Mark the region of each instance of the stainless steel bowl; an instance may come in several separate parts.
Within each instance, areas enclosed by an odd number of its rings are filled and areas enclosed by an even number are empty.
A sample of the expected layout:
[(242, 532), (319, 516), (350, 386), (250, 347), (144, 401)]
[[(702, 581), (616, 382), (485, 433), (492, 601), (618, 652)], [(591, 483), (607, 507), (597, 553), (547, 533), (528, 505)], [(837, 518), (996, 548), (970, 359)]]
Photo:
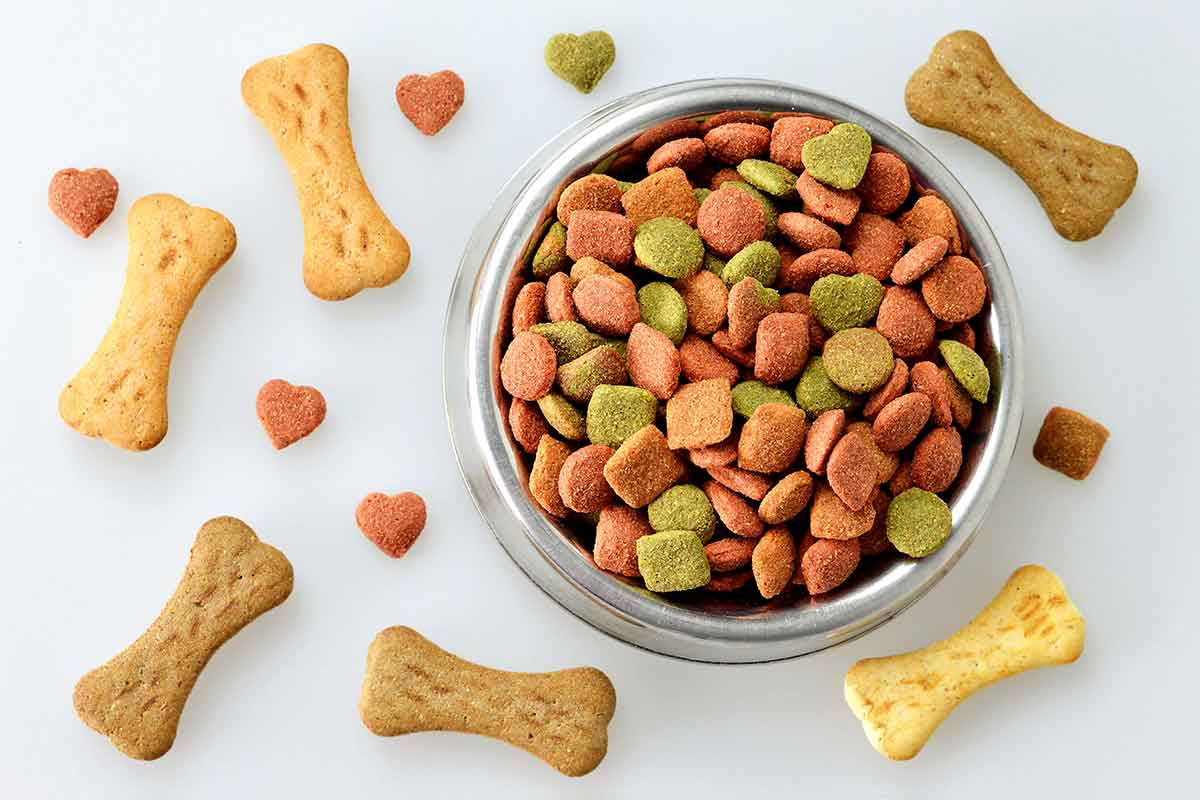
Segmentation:
[[(857, 637), (891, 619), (928, 592), (965, 552), (1004, 478), (1017, 439), (1021, 416), (1023, 346), (1016, 290), (997, 240), (978, 208), (952, 174), (922, 145), (895, 126), (845, 102), (800, 87), (753, 79), (712, 79), (673, 84), (634, 94), (605, 105), (556, 136), (519, 169), (477, 226), (464, 252), (451, 293), (445, 326), (444, 391), (451, 438), (465, 482), (478, 509), (508, 554), (537, 585), (571, 613), (609, 635), (647, 650), (684, 659), (723, 663), (765, 662), (811, 653)], [(569, 532), (544, 515), (525, 489), (526, 469), (513, 446), (499, 410), (497, 377), (506, 297), (560, 187), (594, 167), (647, 128), (670, 119), (702, 115), (728, 109), (807, 112), (864, 126), (875, 142), (906, 159), (920, 183), (941, 195), (952, 207), (988, 278), (990, 296), (979, 326), (979, 348), (992, 371), (993, 396), (972, 425), (983, 433), (965, 454), (963, 469), (950, 498), (954, 531), (942, 549), (920, 561), (899, 557), (868, 562), (843, 588), (817, 599), (802, 596), (753, 608), (735, 607), (718, 599), (681, 600), (655, 595), (621, 578), (598, 570)]]

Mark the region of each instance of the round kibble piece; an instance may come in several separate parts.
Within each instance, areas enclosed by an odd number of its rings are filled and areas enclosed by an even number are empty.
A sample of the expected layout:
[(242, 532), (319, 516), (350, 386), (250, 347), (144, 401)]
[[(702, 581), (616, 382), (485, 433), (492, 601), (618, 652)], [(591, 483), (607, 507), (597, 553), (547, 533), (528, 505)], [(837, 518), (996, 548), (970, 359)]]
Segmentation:
[(614, 452), (612, 448), (602, 445), (587, 445), (571, 453), (564, 462), (559, 474), (559, 490), (562, 501), (566, 508), (579, 513), (590, 513), (597, 512), (613, 503), (614, 497), (612, 490), (604, 478), (603, 467)]
[(637, 291), (637, 298), (640, 310), (641, 321), (664, 334), (675, 344), (681, 343), (687, 330), (688, 314), (687, 305), (678, 291), (668, 283), (657, 281), (646, 284)]
[(892, 269), (891, 278), (894, 283), (900, 285), (906, 285), (914, 282), (926, 274), (935, 266), (944, 259), (950, 243), (942, 236), (932, 236), (916, 244), (896, 262)]
[(758, 514), (765, 523), (772, 525), (779, 525), (794, 519), (807, 505), (812, 496), (814, 483), (811, 474), (802, 470), (798, 470), (783, 477), (764, 497), (760, 503)]
[(914, 449), (911, 466), (911, 477), (914, 485), (929, 492), (938, 493), (945, 491), (952, 485), (960, 470), (963, 458), (961, 437), (955, 427), (943, 427), (930, 430), (918, 443)]
[(867, 211), (881, 215), (890, 215), (899, 209), (907, 198), (911, 187), (911, 179), (908, 167), (898, 156), (888, 152), (876, 152), (871, 154), (865, 173), (856, 190), (863, 202), (863, 206)]
[(546, 289), (546, 284), (538, 281), (533, 281), (524, 285), (518, 293), (514, 302), (512, 316), (512, 332), (514, 336), (525, 331), (544, 320)]
[(983, 306), (987, 294), (986, 281), (982, 272), (976, 264), (968, 258), (953, 255), (944, 259), (924, 276), (921, 283), (921, 293), (932, 314), (940, 320), (953, 323), (966, 321), (979, 313)]
[(855, 436), (861, 439), (871, 452), (873, 460), (877, 467), (876, 484), (886, 483), (893, 475), (899, 464), (899, 457), (896, 453), (885, 452), (876, 445), (872, 431), (871, 423), (865, 420), (857, 420), (846, 425), (844, 435)]
[(918, 488), (910, 488), (892, 499), (887, 512), (887, 537), (894, 547), (901, 552), (912, 557), (924, 557), (934, 552), (944, 544), (952, 529), (952, 518), (950, 510), (944, 501), (935, 494)]
[(743, 122), (733, 122), (710, 129), (704, 136), (704, 142), (712, 158), (721, 163), (735, 165), (748, 158), (755, 158), (767, 152), (770, 144), (771, 133), (769, 129), (761, 125)]
[(873, 525), (875, 512), (873, 506), (867, 504), (858, 511), (851, 510), (826, 483), (822, 482), (816, 488), (810, 513), (810, 532), (814, 537), (844, 540), (854, 538), (870, 530)]
[(814, 417), (831, 410), (849, 408), (854, 402), (853, 395), (841, 388), (832, 381), (827, 373), (821, 356), (815, 356), (810, 358), (796, 386), (795, 395), (797, 405), (810, 415)]
[(850, 328), (836, 333), (826, 342), (822, 356), (824, 367), (830, 380), (840, 388), (853, 393), (861, 394), (873, 391), (886, 383), (894, 366), (894, 355), (886, 339), (879, 332), (866, 328)]
[(770, 198), (754, 187), (743, 181), (730, 181), (722, 185), (722, 188), (730, 188), (747, 194), (758, 202), (763, 211), (765, 218), (765, 238), (769, 240), (774, 239), (777, 227), (778, 211)]
[(787, 528), (781, 526), (768, 529), (755, 545), (752, 555), (752, 571), (760, 595), (765, 599), (770, 599), (779, 595), (788, 587), (795, 570), (795, 543)]
[(657, 532), (672, 530), (688, 530), (694, 532), (704, 544), (711, 539), (715, 531), (716, 515), (710, 502), (701, 488), (690, 484), (679, 484), (668, 489), (647, 507), (648, 518), (651, 526)]
[(888, 279), (894, 265), (903, 253), (905, 242), (904, 233), (898, 225), (885, 217), (869, 213), (860, 213), (844, 232), (844, 245), (851, 255), (857, 272), (868, 274), (880, 281)]
[(754, 341), (760, 322), (779, 307), (779, 294), (774, 289), (765, 288), (755, 277), (746, 277), (733, 286), (728, 295), (727, 305), (728, 333), (730, 342), (737, 348), (746, 348), (751, 346)]
[(572, 296), (574, 309), (589, 329), (601, 334), (611, 336), (626, 336), (641, 319), (641, 311), (637, 294), (632, 288), (617, 281), (602, 276), (592, 276), (583, 279), (575, 286)]
[(678, 282), (677, 288), (685, 305), (687, 314), (687, 327), (692, 333), (707, 336), (719, 330), (725, 322), (729, 293), (721, 277), (706, 270), (700, 270), (694, 275)]
[(859, 511), (866, 505), (876, 487), (877, 466), (872, 452), (860, 437), (851, 435), (844, 435), (836, 444), (829, 456), (826, 468), (826, 476), (830, 487), (843, 503), (852, 511)]
[(513, 437), (526, 453), (533, 454), (536, 450), (541, 437), (549, 431), (544, 419), (536, 406), (526, 401), (514, 398), (510, 407), (508, 418)]
[(606, 211), (580, 210), (572, 213), (566, 236), (566, 253), (569, 258), (577, 260), (590, 256), (610, 265), (625, 265), (632, 259), (635, 229), (631, 221), (620, 214)]
[(707, 156), (707, 149), (703, 141), (698, 138), (682, 138), (666, 142), (655, 151), (647, 161), (647, 173), (653, 173), (671, 167), (677, 167), (688, 172), (699, 166)]
[(706, 246), (715, 253), (726, 258), (732, 257), (749, 244), (764, 238), (766, 229), (766, 218), (762, 206), (749, 194), (734, 188), (720, 188), (710, 194), (700, 206), (697, 221), (698, 231)]
[(957, 221), (953, 212), (942, 199), (934, 195), (926, 195), (917, 200), (911, 209), (900, 216), (897, 221), (905, 233), (907, 242), (910, 247), (932, 236), (940, 236), (948, 240), (950, 253), (959, 255), (962, 251)]
[(756, 241), (743, 248), (728, 261), (722, 273), (722, 279), (731, 287), (747, 277), (753, 277), (766, 288), (774, 284), (779, 271), (781, 261), (779, 252), (775, 246), (767, 241)]
[(868, 275), (859, 274), (849, 277), (838, 275), (828, 275), (817, 280), (813, 285), (809, 295), (813, 315), (828, 331), (833, 332), (862, 326), (875, 318), (885, 293), (884, 287), (878, 280)]
[(548, 318), (553, 322), (574, 321), (578, 319), (572, 295), (573, 285), (571, 278), (565, 272), (557, 272), (550, 276), (546, 283), (545, 305)]
[(903, 358), (913, 358), (925, 353), (933, 343), (936, 333), (936, 321), (919, 293), (912, 289), (898, 286), (888, 286), (876, 315), (876, 326), (897, 355)]
[(524, 400), (536, 400), (548, 394), (553, 386), (557, 371), (557, 359), (554, 350), (545, 338), (530, 332), (523, 332), (516, 335), (510, 343), (501, 361), (501, 381), (504, 388), (511, 396)]
[(944, 340), (939, 343), (939, 349), (950, 371), (961, 387), (975, 400), (981, 403), (986, 403), (990, 390), (990, 374), (981, 357), (973, 350), (953, 340)]
[(759, 324), (755, 338), (756, 354), (754, 369), (755, 378), (769, 384), (777, 384), (790, 380), (800, 374), (807, 361), (809, 353), (809, 328), (808, 317), (802, 314), (777, 312), (766, 315)]
[(593, 557), (598, 567), (605, 570), (630, 577), (639, 577), (636, 543), (639, 538), (654, 533), (643, 513), (620, 503), (614, 503), (600, 511), (593, 550)]
[(556, 210), (558, 220), (565, 225), (569, 224), (571, 213), (577, 210), (594, 210), (620, 213), (622, 211), (621, 200), (622, 191), (618, 181), (606, 175), (590, 174), (575, 181), (566, 187), (561, 194)]
[(633, 384), (647, 390), (659, 400), (667, 400), (674, 394), (679, 382), (681, 368), (679, 354), (671, 340), (663, 333), (644, 323), (640, 322), (634, 325), (628, 339), (626, 359), (626, 369)]
[(817, 539), (806, 549), (800, 563), (800, 569), (804, 585), (812, 595), (824, 594), (843, 584), (857, 568), (860, 560), (860, 548), (858, 539), (851, 539), (843, 541), (828, 539)]
[(787, 168), (765, 160), (748, 158), (738, 164), (737, 171), (748, 183), (761, 191), (776, 197), (785, 197), (793, 194), (797, 176)]
[(673, 279), (687, 277), (700, 268), (704, 254), (704, 246), (699, 234), (687, 223), (673, 217), (657, 217), (638, 226), (634, 247), (638, 264), (652, 271)]
[(836, 249), (841, 247), (842, 238), (838, 231), (815, 217), (798, 212), (787, 212), (780, 215), (777, 223), (778, 231), (801, 250), (806, 252), (821, 249)]
[(913, 442), (929, 420), (932, 408), (932, 404), (928, 396), (917, 392), (913, 392), (897, 398), (886, 405), (877, 415), (872, 427), (872, 431), (876, 445), (882, 450), (889, 452), (895, 452), (903, 449)]

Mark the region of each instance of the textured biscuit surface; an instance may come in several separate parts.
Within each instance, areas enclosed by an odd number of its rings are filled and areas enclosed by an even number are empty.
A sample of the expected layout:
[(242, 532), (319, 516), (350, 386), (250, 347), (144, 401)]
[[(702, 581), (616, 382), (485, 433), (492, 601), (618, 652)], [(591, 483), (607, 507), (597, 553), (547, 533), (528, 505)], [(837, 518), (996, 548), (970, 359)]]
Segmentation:
[(303, 272), (305, 285), (317, 297), (328, 300), (346, 299), (365, 288), (387, 286), (407, 270), (410, 254), (406, 238), (391, 224), (371, 193), (362, 174), (353, 148), (348, 113), (348, 62), (340, 51), (327, 44), (312, 44), (287, 55), (267, 59), (248, 69), (240, 86), (245, 103), (271, 134), (292, 174), (304, 224)]
[(923, 649), (890, 657), (866, 659), (855, 664), (846, 675), (844, 688), (847, 705), (861, 721), (868, 739), (880, 753), (896, 761), (915, 757), (940, 723), (964, 700), (977, 690), (1002, 679), (1033, 668), (1071, 663), (1083, 652), (1085, 622), (1057, 575), (1042, 567), (1033, 565), (1018, 569), (988, 606), (956, 634)]
[(133, 758), (148, 760), (162, 756), (172, 747), (180, 716), (194, 683), (214, 651), (254, 619), (285, 601), (294, 586), (292, 565), (280, 551), (260, 541), (250, 527), (233, 517), (219, 517), (204, 523), (197, 535), (182, 579), (158, 617), (141, 636), (107, 664), (86, 674), (76, 685), (73, 699), (76, 712), (89, 727), (108, 737), (119, 751)]
[(607, 753), (607, 726), (615, 711), (616, 695), (610, 680), (596, 668), (584, 667), (545, 673), (508, 672), (485, 668), (447, 653), (409, 627), (393, 626), (380, 632), (369, 647), (366, 671), (358, 707), (364, 725), (376, 735), (391, 736), (424, 731), (454, 731), (488, 736), (527, 750), (567, 776), (582, 776), (595, 768)]
[(920, 123), (954, 132), (989, 150), (1015, 170), (1038, 198), (1057, 231), (1068, 240), (1084, 240), (1097, 235), (1132, 192), (1137, 176), (1137, 163), (1126, 149), (1099, 141), (1067, 127), (1044, 112), (1017, 87), (994, 56), (984, 37), (970, 31), (957, 31), (942, 38), (933, 49), (928, 61), (914, 72), (905, 91), (907, 110)]
[(230, 258), (236, 246), (236, 232), (227, 218), (209, 209), (194, 207), (172, 195), (156, 194), (140, 198), (131, 208), (128, 220), (128, 259), (125, 282), (116, 315), (101, 343), (87, 363), (60, 393), (59, 412), (64, 421), (84, 435), (102, 438), (115, 445), (129, 450), (147, 450), (158, 444), (166, 434), (169, 367), (179, 331), (197, 295), (216, 271)]

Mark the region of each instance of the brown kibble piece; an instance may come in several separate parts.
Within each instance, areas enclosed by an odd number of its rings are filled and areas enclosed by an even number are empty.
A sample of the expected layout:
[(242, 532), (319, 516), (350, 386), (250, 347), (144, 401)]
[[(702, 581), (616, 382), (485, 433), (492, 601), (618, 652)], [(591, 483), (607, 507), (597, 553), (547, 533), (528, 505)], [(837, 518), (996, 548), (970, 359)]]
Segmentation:
[(759, 501), (765, 496), (772, 486), (771, 480), (765, 476), (734, 466), (714, 466), (707, 469), (710, 476), (724, 486), (752, 500)]
[(783, 312), (804, 314), (808, 319), (809, 337), (809, 347), (810, 353), (818, 352), (823, 346), (828, 337), (828, 333), (812, 314), (810, 301), (808, 295), (798, 292), (788, 292), (781, 295), (779, 311)]
[(1074, 410), (1055, 406), (1047, 413), (1033, 448), (1034, 457), (1041, 464), (1076, 480), (1084, 480), (1093, 469), (1109, 436), (1109, 431), (1105, 426)]
[(905, 244), (905, 234), (896, 223), (885, 217), (864, 212), (858, 214), (843, 234), (844, 245), (851, 255), (857, 272), (867, 274), (881, 281), (886, 280), (903, 252)]
[(756, 540), (737, 537), (731, 537), (711, 542), (705, 546), (705, 553), (709, 561), (711, 570), (715, 572), (732, 572), (750, 564), (756, 544)]
[(899, 465), (893, 477), (888, 482), (888, 491), (893, 497), (897, 496), (913, 486), (911, 475), (911, 461), (902, 461)]
[(936, 426), (943, 427), (953, 425), (953, 419), (949, 390), (946, 384), (943, 374), (934, 363), (927, 361), (922, 361), (913, 366), (910, 371), (910, 383), (913, 391), (925, 394), (930, 398), (932, 405), (931, 419)]
[(936, 332), (936, 320), (919, 293), (912, 289), (900, 286), (888, 286), (876, 315), (876, 329), (888, 342), (895, 354), (902, 358), (914, 358), (926, 352), (934, 343)]
[(720, 443), (731, 435), (733, 416), (730, 384), (722, 379), (716, 378), (683, 385), (667, 402), (666, 419), (669, 446), (673, 449), (696, 449)]
[(385, 554), (393, 558), (402, 558), (413, 545), (425, 526), (426, 520), (426, 507), (422, 498), (414, 492), (404, 492), (390, 496), (376, 491), (367, 495), (358, 505), (355, 516), (356, 524), (365, 536)]
[(706, 133), (720, 126), (732, 123), (747, 123), (761, 125), (770, 125), (770, 116), (762, 112), (753, 110), (727, 110), (711, 115), (700, 124), (700, 133)]
[(689, 458), (694, 465), (703, 469), (716, 466), (725, 466), (733, 463), (737, 457), (737, 436), (732, 434), (720, 442), (700, 448), (689, 449)]
[(911, 247), (924, 240), (933, 236), (940, 236), (946, 239), (949, 245), (949, 252), (953, 254), (961, 254), (962, 250), (957, 220), (953, 212), (941, 198), (932, 194), (927, 194), (916, 201), (913, 207), (898, 218), (898, 223), (905, 233), (907, 243)]
[(823, 474), (828, 457), (842, 434), (846, 424), (846, 415), (843, 409), (834, 409), (820, 414), (809, 428), (804, 449), (805, 464), (808, 470), (815, 474)]
[(707, 480), (702, 487), (722, 524), (736, 535), (746, 538), (756, 538), (762, 535), (765, 526), (755, 511), (745, 499), (715, 480)]
[(804, 583), (810, 594), (814, 595), (823, 594), (833, 590), (844, 583), (858, 566), (860, 559), (860, 547), (857, 538), (841, 541), (822, 539), (813, 543), (805, 552), (800, 565)]
[(274, 448), (283, 449), (308, 436), (324, 421), (327, 409), (325, 398), (315, 387), (294, 385), (281, 379), (273, 379), (266, 382), (260, 389), (256, 397), (256, 415)]
[(778, 119), (772, 127), (770, 143), (770, 160), (794, 172), (800, 173), (804, 168), (801, 156), (804, 143), (813, 138), (827, 133), (834, 127), (834, 123), (826, 119), (810, 116), (796, 116)]
[(649, 523), (645, 513), (619, 503), (614, 503), (601, 510), (597, 524), (592, 557), (600, 569), (630, 577), (640, 576), (636, 546), (637, 538), (654, 533)]
[(709, 591), (725, 593), (737, 591), (745, 587), (753, 578), (751, 570), (747, 569), (737, 571), (712, 575), (709, 582), (703, 588)]
[(552, 322), (577, 321), (578, 319), (572, 293), (574, 286), (570, 277), (565, 272), (557, 272), (548, 277), (546, 284), (545, 305), (548, 318)]
[(570, 447), (547, 434), (542, 436), (537, 448), (535, 458), (529, 474), (528, 485), (530, 493), (546, 512), (556, 517), (565, 517), (568, 511), (561, 499), (558, 486), (559, 474), (565, 461), (571, 453)]
[(606, 277), (597, 275), (583, 278), (574, 289), (572, 307), (590, 330), (606, 336), (627, 336), (641, 319), (641, 312), (636, 292), (632, 287)]
[(765, 599), (770, 599), (780, 594), (788, 587), (795, 570), (795, 542), (786, 527), (773, 527), (765, 532), (763, 536), (756, 542), (752, 555), (752, 570), (759, 593)]
[(899, 209), (907, 198), (911, 187), (910, 171), (902, 159), (889, 152), (876, 152), (871, 154), (866, 170), (861, 181), (855, 190), (862, 199), (864, 209), (875, 214), (890, 215)]
[(911, 477), (914, 485), (929, 492), (940, 493), (946, 490), (952, 485), (960, 470), (963, 458), (961, 437), (955, 427), (941, 427), (930, 430), (918, 443), (913, 453), (911, 468)]
[(626, 265), (632, 260), (635, 225), (631, 220), (620, 214), (606, 211), (581, 210), (573, 212), (568, 226), (566, 248), (568, 257), (574, 260), (592, 257), (609, 265)]
[(737, 348), (747, 348), (752, 345), (760, 322), (778, 308), (778, 296), (765, 297), (761, 284), (754, 277), (745, 277), (729, 290), (727, 306), (728, 325), (726, 330), (731, 344)]
[(929, 420), (932, 410), (932, 404), (928, 396), (918, 392), (911, 392), (892, 401), (881, 410), (874, 421), (872, 431), (877, 446), (884, 451), (895, 452), (903, 449), (913, 442)]
[(514, 336), (527, 330), (534, 325), (545, 321), (546, 283), (534, 281), (525, 284), (518, 293), (514, 303), (512, 315), (512, 332)]
[(855, 538), (870, 530), (874, 523), (875, 513), (874, 507), (868, 503), (856, 511), (849, 508), (826, 483), (822, 482), (817, 485), (813, 499), (810, 515), (810, 532), (816, 538), (845, 540)]
[(755, 357), (754, 374), (757, 379), (768, 384), (782, 383), (798, 376), (807, 362), (809, 351), (809, 318), (802, 314), (776, 312), (768, 315), (759, 323), (755, 340)]
[(752, 369), (755, 362), (755, 354), (752, 348), (736, 346), (731, 339), (728, 329), (724, 328), (714, 333), (710, 340), (713, 347), (717, 350), (719, 354), (733, 363), (748, 369)]
[(871, 530), (854, 540), (859, 543), (861, 557), (867, 557), (877, 555), (888, 551), (893, 548), (886, 532), (886, 523), (887, 511), (890, 504), (890, 497), (880, 489), (876, 489), (871, 498), (871, 502), (876, 512), (876, 518)]
[(910, 372), (906, 362), (896, 357), (892, 374), (885, 385), (870, 395), (863, 408), (863, 416), (869, 419), (875, 417), (882, 408), (895, 399), (903, 394), (908, 385)]
[(732, 122), (710, 129), (704, 136), (704, 143), (713, 159), (724, 164), (736, 165), (748, 158), (756, 158), (766, 153), (770, 145), (771, 133), (769, 129), (761, 125), (743, 122)]
[(635, 385), (645, 389), (661, 401), (670, 399), (678, 386), (681, 367), (679, 354), (669, 337), (660, 331), (642, 322), (637, 322), (633, 327), (627, 340), (626, 366), (630, 380)]
[(664, 491), (684, 477), (687, 468), (679, 458), (668, 446), (666, 438), (656, 426), (648, 425), (624, 441), (604, 466), (604, 475), (616, 494), (628, 505), (635, 508), (645, 507)]
[(603, 468), (614, 452), (612, 448), (602, 445), (586, 445), (570, 454), (564, 462), (559, 474), (559, 492), (564, 505), (570, 510), (580, 513), (595, 513), (613, 503), (613, 493), (603, 474)]
[(986, 281), (980, 268), (968, 258), (951, 255), (943, 260), (923, 277), (921, 284), (921, 294), (934, 316), (943, 321), (952, 323), (963, 322), (975, 316), (982, 309), (987, 293)]
[(894, 453), (884, 451), (875, 443), (871, 424), (865, 420), (858, 420), (847, 425), (843, 436), (855, 436), (860, 438), (870, 451), (877, 468), (876, 484), (883, 484), (889, 481), (894, 474), (899, 465), (899, 456)]
[(972, 399), (965, 389), (961, 386), (945, 366), (940, 369), (946, 387), (951, 411), (954, 423), (960, 428), (965, 430), (970, 426), (973, 415), (973, 403)]
[(738, 465), (741, 469), (762, 473), (781, 472), (791, 467), (798, 457), (804, 445), (807, 426), (804, 411), (794, 406), (778, 403), (764, 403), (756, 408), (744, 424), (740, 435), (738, 447)]
[(749, 244), (764, 238), (766, 221), (763, 208), (755, 198), (747, 192), (734, 188), (721, 188), (712, 192), (700, 206), (696, 222), (696, 227), (708, 249), (725, 258), (732, 257)]
[(508, 419), (513, 438), (526, 453), (531, 454), (536, 452), (540, 438), (550, 430), (535, 403), (527, 402), (518, 398), (513, 398), (509, 411)]
[(699, 205), (692, 187), (684, 171), (676, 167), (670, 167), (654, 173), (630, 187), (622, 197), (622, 203), (629, 221), (634, 228), (652, 219), (665, 216), (678, 218), (690, 225), (695, 225)]
[(800, 250), (806, 252), (819, 249), (837, 249), (841, 247), (842, 238), (838, 231), (815, 217), (799, 212), (787, 212), (780, 214), (777, 223), (777, 230)]
[(767, 494), (760, 503), (758, 511), (759, 516), (766, 524), (779, 525), (794, 519), (807, 505), (813, 494), (814, 482), (810, 474), (802, 470), (798, 470), (783, 477)]
[(817, 279), (830, 275), (851, 276), (855, 274), (855, 265), (852, 256), (844, 251), (830, 248), (822, 248), (797, 256), (786, 269), (781, 265), (776, 285), (781, 288), (807, 291)]
[(78, 235), (87, 238), (109, 217), (115, 206), (119, 189), (118, 182), (107, 170), (100, 168), (82, 170), (67, 168), (55, 173), (49, 185), (48, 194), (48, 204), (52, 212)]
[(712, 378), (719, 378), (727, 381), (731, 387), (739, 381), (739, 374), (737, 366), (718, 351), (709, 341), (694, 335), (688, 335), (680, 345), (679, 352), (682, 372), (689, 382), (693, 383)]
[(564, 189), (557, 204), (556, 211), (558, 220), (565, 225), (569, 225), (572, 212), (579, 210), (593, 210), (620, 213), (622, 209), (621, 204), (621, 186), (614, 178), (599, 174), (589, 174), (573, 182)]
[(912, 283), (922, 277), (945, 257), (950, 243), (943, 236), (932, 236), (916, 244), (896, 262), (892, 269), (891, 278), (894, 283), (900, 285), (906, 285)]
[(799, 176), (796, 186), (796, 190), (804, 204), (804, 211), (826, 222), (847, 225), (852, 221), (858, 212), (862, 200), (853, 191), (838, 189), (821, 184), (806, 171)]
[(728, 300), (728, 289), (721, 278), (709, 270), (701, 269), (691, 276), (677, 281), (675, 285), (681, 296), (687, 309), (689, 331), (702, 336), (710, 335), (719, 329), (725, 323)]
[(501, 361), (500, 375), (503, 387), (513, 397), (524, 400), (537, 400), (550, 392), (557, 374), (557, 358), (551, 344), (543, 337), (527, 331), (516, 335), (510, 343)]
[(689, 172), (702, 164), (707, 156), (707, 149), (703, 141), (698, 138), (680, 138), (664, 143), (647, 160), (647, 173), (654, 173), (673, 166)]
[(576, 285), (588, 277), (597, 276), (611, 279), (636, 291), (636, 286), (631, 278), (602, 262), (592, 257), (586, 257), (573, 263), (570, 270), (570, 276)]
[(634, 139), (630, 147), (631, 151), (636, 154), (643, 155), (650, 154), (664, 144), (669, 141), (681, 138), (694, 137), (701, 133), (701, 125), (691, 118), (684, 118), (666, 121), (645, 131)]
[(843, 435), (831, 452), (826, 465), (826, 477), (830, 487), (848, 508), (854, 511), (859, 511), (866, 505), (877, 484), (876, 480), (878, 469), (873, 453), (860, 437), (850, 435)]

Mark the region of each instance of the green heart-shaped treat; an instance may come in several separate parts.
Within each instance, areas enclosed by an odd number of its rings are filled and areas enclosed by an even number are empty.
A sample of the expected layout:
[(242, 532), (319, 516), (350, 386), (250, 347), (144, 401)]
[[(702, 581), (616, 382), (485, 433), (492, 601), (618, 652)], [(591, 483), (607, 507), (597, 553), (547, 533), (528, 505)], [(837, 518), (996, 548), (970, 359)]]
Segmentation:
[(615, 61), (615, 45), (611, 36), (605, 31), (592, 31), (579, 36), (567, 33), (554, 35), (548, 41), (544, 50), (544, 61), (554, 74), (576, 87), (582, 93), (590, 93)]
[(815, 282), (810, 291), (810, 304), (812, 313), (821, 325), (831, 332), (864, 326), (875, 317), (884, 295), (884, 288), (880, 282), (870, 275), (860, 273), (849, 277), (835, 274), (822, 277)]
[(845, 190), (853, 189), (860, 183), (867, 167), (872, 149), (871, 137), (865, 129), (853, 123), (837, 124), (829, 133), (811, 138), (803, 145), (801, 159), (806, 171), (817, 180), (826, 185)]

